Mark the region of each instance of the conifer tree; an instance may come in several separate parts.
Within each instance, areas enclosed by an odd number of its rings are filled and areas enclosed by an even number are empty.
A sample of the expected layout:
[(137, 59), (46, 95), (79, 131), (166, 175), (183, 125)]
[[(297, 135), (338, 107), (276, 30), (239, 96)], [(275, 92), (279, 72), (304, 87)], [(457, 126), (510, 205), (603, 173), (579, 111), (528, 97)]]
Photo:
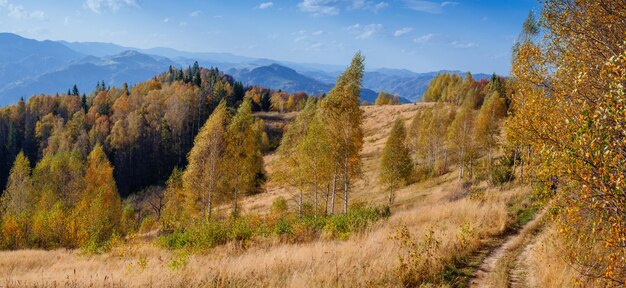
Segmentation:
[(183, 188), (183, 183), (182, 179), (184, 172), (179, 168), (175, 166), (166, 183), (166, 191), (164, 196), (166, 204), (163, 210), (163, 217), (161, 217), (161, 223), (164, 230), (170, 230), (179, 229), (186, 221), (188, 217), (187, 209), (185, 208), (185, 204), (187, 196)]
[(187, 195), (187, 203), (192, 209), (196, 213), (200, 212), (206, 219), (211, 218), (212, 208), (214, 204), (215, 195), (219, 190), (223, 191), (224, 165), (228, 159), (224, 159), (224, 154), (226, 150), (226, 131), (229, 120), (225, 100), (222, 100), (201, 129), (199, 133), (195, 138), (194, 145), (189, 154), (188, 159), (189, 163), (183, 175), (183, 185)]
[(406, 184), (410, 179), (412, 173), (413, 167), (408, 148), (405, 142), (406, 140), (406, 131), (402, 119), (398, 118), (394, 123), (394, 125), (388, 137), (382, 152), (381, 164), (379, 175), (379, 182), (389, 190), (389, 205), (393, 204), (395, 197), (395, 190), (402, 185)]
[(241, 193), (253, 193), (259, 187), (264, 176), (263, 165), (263, 159), (260, 150), (258, 136), (253, 126), (255, 122), (251, 109), (251, 100), (247, 97), (239, 107), (236, 114), (229, 125), (227, 131), (227, 144), (226, 153), (227, 165), (226, 169), (229, 181), (229, 186), (232, 192), (232, 199), (233, 203), (232, 208), (233, 216), (237, 217), (239, 213), (238, 204), (238, 199)]
[(36, 200), (36, 195), (32, 185), (30, 162), (22, 151), (17, 156), (11, 169), (7, 185), (0, 199), (0, 216), (2, 216), (2, 234), (3, 238), (0, 242), (2, 245), (13, 249), (26, 247), (30, 231), (30, 224)]
[(89, 155), (87, 161), (87, 166), (85, 176), (85, 189), (77, 207), (77, 212), (79, 219), (78, 235), (80, 243), (83, 245), (88, 244), (101, 245), (109, 239), (119, 228), (121, 213), (121, 202), (113, 175), (113, 168), (107, 158), (101, 145), (97, 144)]
[(29, 211), (33, 206), (35, 199), (31, 174), (30, 163), (22, 151), (17, 156), (15, 160), (8, 179), (7, 186), (2, 195), (2, 204), (3, 212), (8, 214), (17, 215)]

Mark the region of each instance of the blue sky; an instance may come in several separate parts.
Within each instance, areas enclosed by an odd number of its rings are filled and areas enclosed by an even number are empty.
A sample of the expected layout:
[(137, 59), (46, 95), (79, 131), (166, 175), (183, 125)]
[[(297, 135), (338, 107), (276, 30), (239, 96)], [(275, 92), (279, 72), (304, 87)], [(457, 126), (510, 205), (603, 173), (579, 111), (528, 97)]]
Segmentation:
[(36, 39), (109, 42), (139, 48), (166, 47), (195, 52), (228, 52), (245, 56), (300, 62), (346, 65), (356, 50), (361, 50), (366, 57), (367, 68), (404, 68), (419, 72), (449, 69), (477, 72), (508, 74), (510, 67), (510, 51), (528, 11), (539, 8), (536, 0), (490, 1), (485, 0), (465, 1), (371, 0), (211, 1), (191, 0), (169, 1), (127, 0), (76, 0), (70, 1), (48, 0), (0, 0), (0, 31), (9, 32)]

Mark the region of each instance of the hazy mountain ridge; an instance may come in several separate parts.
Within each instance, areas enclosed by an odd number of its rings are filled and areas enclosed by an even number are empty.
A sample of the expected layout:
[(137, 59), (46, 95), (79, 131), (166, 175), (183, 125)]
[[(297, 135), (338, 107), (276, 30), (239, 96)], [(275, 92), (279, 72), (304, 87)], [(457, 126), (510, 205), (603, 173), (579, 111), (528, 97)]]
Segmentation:
[(16, 100), (6, 97), (10, 95), (28, 96), (41, 93), (50, 94), (62, 92), (76, 84), (82, 92), (90, 92), (98, 81), (105, 81), (106, 85), (118, 86), (125, 82), (132, 84), (139, 83), (167, 70), (170, 65), (177, 65), (166, 58), (159, 59), (134, 51), (127, 51), (116, 55), (101, 58), (89, 56), (59, 69), (13, 82), (0, 89), (0, 104), (6, 104)]
[[(331, 65), (310, 63), (296, 63), (240, 56), (229, 53), (206, 53), (186, 52), (168, 48), (159, 47), (148, 49), (138, 49), (110, 43), (91, 42), (43, 41), (32, 40), (8, 33), (0, 33), (0, 44), (3, 48), (0, 52), (0, 105), (14, 103), (21, 97), (27, 98), (34, 94), (63, 92), (75, 84), (84, 92), (90, 92), (97, 82), (104, 80), (107, 85), (119, 85), (124, 82), (132, 84), (147, 80), (155, 75), (167, 70), (169, 66), (184, 67), (192, 65), (196, 60), (203, 67), (216, 67), (231, 74), (246, 85), (257, 85), (291, 93), (299, 91), (316, 94), (329, 92), (343, 67)], [(401, 96), (401, 102), (406, 103), (419, 101), (431, 80), (439, 73), (450, 72), (465, 75), (460, 71), (446, 71), (419, 73), (404, 69), (382, 69), (367, 71), (363, 80), (362, 100), (373, 103), (378, 92), (383, 91)], [(475, 74), (475, 79), (488, 78), (488, 74)]]

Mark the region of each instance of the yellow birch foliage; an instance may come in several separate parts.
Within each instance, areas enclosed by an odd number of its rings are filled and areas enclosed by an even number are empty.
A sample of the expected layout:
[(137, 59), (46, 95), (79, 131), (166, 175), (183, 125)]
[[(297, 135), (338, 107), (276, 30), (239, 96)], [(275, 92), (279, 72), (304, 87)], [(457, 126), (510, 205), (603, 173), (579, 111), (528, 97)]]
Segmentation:
[(544, 2), (539, 27), (543, 29), (544, 38), (534, 41), (538, 31), (532, 21), (527, 21), (515, 51), (512, 73), (512, 100), (513, 116), (505, 123), (508, 141), (530, 148), (523, 155), (525, 162), (533, 164), (527, 170), (536, 183), (544, 183), (551, 177), (558, 177), (559, 183), (554, 203), (559, 234), (567, 245), (565, 257), (582, 274), (610, 286), (626, 286), (626, 226), (624, 219), (626, 201), (623, 178), (626, 173), (626, 164), (623, 160), (624, 150), (624, 51), (623, 39), (626, 34), (626, 2), (619, 0), (587, 1), (578, 0), (552, 0)]

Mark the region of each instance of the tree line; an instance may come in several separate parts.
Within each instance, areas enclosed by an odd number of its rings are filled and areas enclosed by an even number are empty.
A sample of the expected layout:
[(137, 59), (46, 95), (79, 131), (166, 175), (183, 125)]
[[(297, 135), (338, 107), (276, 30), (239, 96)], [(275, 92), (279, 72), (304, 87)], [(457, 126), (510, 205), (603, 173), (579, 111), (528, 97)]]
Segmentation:
[(245, 87), (231, 77), (214, 68), (208, 69), (199, 67), (196, 63), (185, 69), (170, 67), (168, 71), (149, 80), (131, 87), (125, 83), (120, 87), (107, 87), (104, 82), (98, 82), (94, 91), (88, 95), (79, 92), (78, 87), (74, 86), (65, 94), (33, 96), (26, 101), (20, 100), (16, 105), (0, 108), (0, 187), (5, 187), (9, 172), (18, 153), (22, 150), (32, 164), (39, 162), (46, 154), (62, 151), (77, 151), (84, 159), (99, 142), (115, 167), (114, 174), (120, 193), (124, 197), (151, 185), (164, 184), (174, 167), (183, 167), (187, 164), (186, 155), (191, 149), (195, 137), (206, 120), (219, 103), (224, 99), (228, 109), (236, 109), (246, 96), (250, 98), (252, 111), (279, 111), (286, 112), (299, 110), (309, 96), (303, 92), (291, 94), (260, 87)]
[[(178, 229), (192, 221), (200, 219), (211, 220), (214, 207), (230, 202), (231, 216), (236, 218), (240, 213), (238, 203), (241, 196), (259, 192), (266, 177), (261, 151), (268, 145), (264, 122), (252, 115), (254, 110), (262, 110), (268, 90), (258, 87), (246, 88), (215, 69), (205, 69), (195, 65), (184, 70), (171, 67), (169, 71), (136, 86), (108, 87), (99, 82), (93, 95), (80, 97), (76, 87), (70, 95), (48, 96), (40, 95), (1, 110), (2, 148), (11, 153), (1, 153), (3, 162), (10, 162), (12, 152), (16, 153), (0, 203), (1, 235), (6, 236), (0, 245), (5, 248), (103, 247), (114, 238), (136, 230), (143, 221), (141, 208), (133, 202), (140, 198), (150, 203), (164, 229)], [(358, 99), (363, 64), (360, 55), (351, 75), (323, 101), (334, 101), (324, 109), (335, 111), (333, 117), (348, 122), (338, 109), (351, 107), (359, 118)], [(344, 195), (348, 195), (349, 180), (358, 168), (358, 163), (354, 164), (360, 146), (352, 147), (352, 138), (361, 135), (359, 122), (355, 123), (352, 131), (335, 132), (334, 137), (343, 139), (342, 152), (346, 161), (338, 162), (335, 170), (350, 173), (346, 176), (337, 172), (336, 179), (343, 177)], [(147, 186), (162, 183), (166, 181), (166, 191), (148, 187), (152, 193), (129, 194)], [(268, 108), (279, 110), (284, 94), (279, 90)], [(315, 98), (297, 92), (297, 102), (315, 103)], [(99, 218), (90, 222), (82, 216)], [(292, 94), (285, 104), (295, 101)], [(296, 109), (291, 103), (284, 108)], [(122, 203), (120, 195), (127, 199)], [(31, 170), (31, 163), (37, 163)]]

